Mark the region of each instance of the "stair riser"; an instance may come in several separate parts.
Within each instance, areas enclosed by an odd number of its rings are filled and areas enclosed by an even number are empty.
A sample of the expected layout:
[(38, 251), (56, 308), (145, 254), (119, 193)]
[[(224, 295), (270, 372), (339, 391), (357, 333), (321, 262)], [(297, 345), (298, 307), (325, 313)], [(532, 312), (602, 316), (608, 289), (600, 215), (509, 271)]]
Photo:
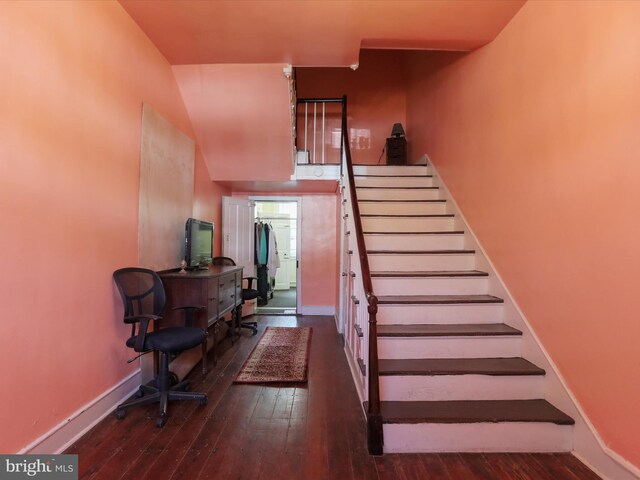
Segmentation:
[(357, 196), (358, 200), (431, 200), (440, 199), (440, 191), (436, 189), (413, 190), (409, 189), (361, 189), (357, 189)]
[(409, 217), (405, 218), (399, 217), (362, 217), (362, 223), (364, 231), (389, 232), (419, 232), (442, 231), (453, 230), (454, 226), (454, 217), (429, 218), (417, 217)]
[(467, 270), (475, 268), (475, 257), (471, 254), (453, 254), (431, 255), (395, 254), (376, 254), (374, 255), (369, 255), (368, 259), (371, 271), (421, 271), (444, 270)]
[(442, 214), (447, 213), (447, 206), (445, 202), (422, 203), (414, 202), (359, 202), (360, 214), (388, 215), (406, 215), (408, 214), (415, 215)]
[(521, 353), (521, 336), (502, 336), (500, 337), (378, 337), (378, 348), (379, 358), (386, 359), (411, 359), (434, 358), (506, 358), (519, 357)]
[(531, 422), (506, 422), (502, 423), (442, 424), (383, 424), (384, 453), (454, 452), (570, 452), (573, 448), (572, 436), (573, 426)]
[(379, 305), (377, 319), (379, 324), (445, 324), (468, 323), (472, 324), (487, 323), (501, 323), (503, 316), (503, 306), (499, 304), (475, 305)]
[(386, 295), (456, 295), (483, 294), (488, 293), (488, 277), (454, 278), (383, 278), (372, 278), (374, 291), (377, 296)]
[(355, 183), (357, 187), (365, 186), (368, 187), (394, 187), (398, 188), (415, 187), (425, 187), (434, 186), (433, 177), (422, 177), (418, 176), (414, 177), (370, 177), (355, 177)]
[(366, 165), (354, 165), (354, 175), (396, 175), (400, 176), (405, 175), (411, 176), (416, 175), (426, 175), (430, 174), (429, 167), (425, 165), (405, 166), (379, 165), (380, 166)]
[(544, 397), (544, 376), (503, 376), (481, 375), (442, 375), (388, 376), (380, 376), (380, 390), (382, 401), (438, 401), (461, 400), (520, 400), (540, 398)]
[(403, 251), (420, 249), (429, 250), (449, 250), (462, 249), (464, 246), (464, 234), (454, 234), (448, 235), (444, 234), (422, 235), (395, 235), (391, 234), (379, 235), (365, 235), (365, 244), (368, 250), (398, 250)]

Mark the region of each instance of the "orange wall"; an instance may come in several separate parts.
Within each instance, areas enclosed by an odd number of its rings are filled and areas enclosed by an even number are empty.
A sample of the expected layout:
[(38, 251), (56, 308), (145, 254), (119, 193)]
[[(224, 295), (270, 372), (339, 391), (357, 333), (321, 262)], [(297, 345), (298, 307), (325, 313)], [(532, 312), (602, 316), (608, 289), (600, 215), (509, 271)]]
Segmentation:
[(416, 152), (429, 153), (487, 252), (570, 387), (607, 445), (640, 468), (638, 429), (640, 422), (640, 366), (639, 362), (640, 310), (638, 299), (640, 174), (640, 35), (640, 2), (528, 2), (493, 43), (469, 55), (414, 54), (408, 92), (408, 121)]
[(338, 306), (336, 295), (337, 288), (336, 284), (339, 278), (339, 252), (336, 239), (337, 235), (338, 220), (336, 206), (339, 197), (335, 194), (302, 196), (301, 214), (302, 220), (301, 279), (302, 283), (301, 304), (305, 306)]
[(289, 111), (289, 86), (281, 64), (263, 65), (177, 65), (173, 69), (206, 163), (213, 180), (228, 181), (257, 180), (289, 180), (293, 171), (291, 122)]
[[(297, 94), (299, 98), (337, 98), (347, 94), (347, 106), (351, 151), (353, 162), (360, 164), (376, 164), (380, 158), (386, 139), (390, 134), (393, 124), (400, 122), (406, 127), (406, 90), (403, 57), (397, 51), (371, 50), (361, 50), (360, 65), (356, 71), (346, 68), (300, 68), (296, 69), (297, 83)], [(304, 132), (304, 123), (299, 123), (298, 148), (303, 149), (302, 143)], [(332, 126), (340, 127), (339, 119), (331, 118)], [(364, 131), (369, 131), (370, 139), (365, 139)], [(387, 158), (383, 155), (380, 163), (384, 164)], [(298, 109), (299, 118), (304, 107)], [(308, 139), (308, 147), (312, 143)]]
[[(0, 397), (0, 452), (11, 453), (23, 448), (134, 371), (136, 366), (125, 364), (131, 353), (123, 344), (129, 330), (120, 322), (121, 307), (110, 278), (114, 269), (137, 263), (140, 135), (142, 101), (148, 102), (157, 112), (187, 134), (193, 135), (171, 67), (125, 12), (116, 2), (58, 2), (3, 2), (0, 20), (1, 107), (0, 112), (0, 215), (2, 219), (0, 258), (5, 272), (0, 278), (0, 303), (3, 309), (0, 327), (3, 356), (0, 372), (5, 394)], [(208, 195), (218, 194), (197, 182), (195, 212), (211, 215), (200, 206)]]
[(226, 196), (231, 194), (231, 190), (216, 183), (211, 181), (209, 173), (203, 157), (199, 147), (196, 145), (196, 151), (194, 179), (194, 194), (193, 217), (199, 219), (214, 222), (214, 256), (221, 256), (222, 234), (222, 196)]

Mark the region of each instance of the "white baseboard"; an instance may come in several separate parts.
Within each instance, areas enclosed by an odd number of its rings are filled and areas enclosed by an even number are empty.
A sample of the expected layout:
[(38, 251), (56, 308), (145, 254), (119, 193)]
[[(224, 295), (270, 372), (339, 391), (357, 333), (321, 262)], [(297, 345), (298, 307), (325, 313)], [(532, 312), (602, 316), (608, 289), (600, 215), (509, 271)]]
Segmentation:
[(411, 165), (427, 165), (431, 164), (429, 157), (428, 158), (427, 154), (423, 154), (415, 163), (408, 164)]
[(360, 404), (364, 409), (363, 404), (366, 400), (365, 392), (365, 388), (366, 382), (364, 382), (359, 366), (354, 362), (354, 356), (347, 342), (346, 341), (343, 350), (345, 354), (347, 361), (356, 389), (359, 398)]
[(138, 369), (116, 385), (82, 407), (65, 420), (24, 448), (16, 453), (23, 454), (59, 454), (65, 450), (114, 410), (116, 406), (132, 395), (140, 386), (140, 369)]
[(325, 306), (301, 306), (297, 313), (304, 315), (313, 315), (332, 316), (336, 316), (336, 307), (332, 305), (327, 305)]
[[(601, 449), (609, 458), (597, 458), (597, 466), (593, 461), (593, 456), (580, 451), (575, 450), (572, 452), (575, 457), (605, 480), (631, 480), (640, 479), (640, 470), (635, 466), (615, 452), (605, 446), (600, 445)], [(601, 453), (596, 453), (596, 456), (600, 457)]]

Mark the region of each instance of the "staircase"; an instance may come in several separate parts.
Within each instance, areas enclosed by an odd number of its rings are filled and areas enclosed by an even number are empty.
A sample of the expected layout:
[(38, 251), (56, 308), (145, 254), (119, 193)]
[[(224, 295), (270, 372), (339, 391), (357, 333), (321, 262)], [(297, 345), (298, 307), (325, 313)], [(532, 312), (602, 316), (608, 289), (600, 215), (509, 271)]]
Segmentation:
[(456, 217), (427, 165), (419, 166), (354, 166), (354, 172), (357, 195), (374, 292), (378, 299), (378, 347), (380, 391), (385, 453), (464, 451), (556, 452), (572, 450), (573, 420), (545, 400), (545, 371), (522, 357), (522, 331), (503, 323), (504, 300), (491, 294), (491, 273), (476, 269), (478, 253), (472, 248), (462, 220)]

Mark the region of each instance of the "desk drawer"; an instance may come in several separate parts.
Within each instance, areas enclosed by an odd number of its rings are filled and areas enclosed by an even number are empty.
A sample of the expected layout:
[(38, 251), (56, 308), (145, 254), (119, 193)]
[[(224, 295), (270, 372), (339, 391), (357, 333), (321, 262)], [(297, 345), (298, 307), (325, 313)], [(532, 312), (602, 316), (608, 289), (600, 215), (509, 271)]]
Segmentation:
[(219, 314), (221, 314), (229, 309), (234, 306), (236, 302), (235, 297), (236, 297), (235, 293), (235, 289), (231, 289), (224, 292), (220, 297), (218, 301), (219, 307)]
[(226, 276), (220, 279), (218, 300), (219, 310), (220, 313), (224, 312), (233, 307), (237, 301), (237, 283), (235, 274), (234, 275)]
[(217, 279), (213, 279), (208, 281), (207, 290), (207, 315), (209, 324), (214, 321), (218, 314), (218, 300), (219, 298), (218, 283)]

